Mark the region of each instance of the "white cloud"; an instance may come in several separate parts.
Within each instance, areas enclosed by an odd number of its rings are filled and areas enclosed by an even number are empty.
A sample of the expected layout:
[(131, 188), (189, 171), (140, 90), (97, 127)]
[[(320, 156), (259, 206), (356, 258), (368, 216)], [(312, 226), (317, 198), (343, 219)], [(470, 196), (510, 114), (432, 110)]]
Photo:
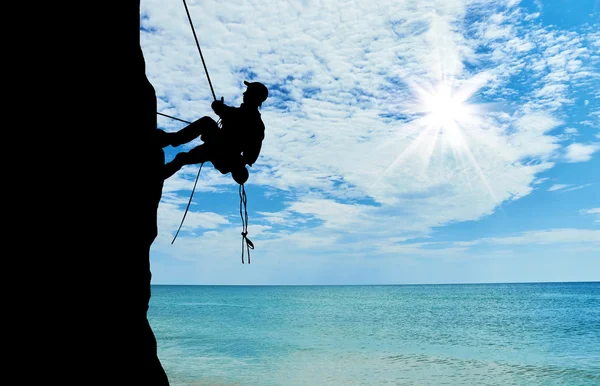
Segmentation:
[(578, 134), (578, 130), (575, 128), (566, 128), (564, 131), (565, 134), (569, 134), (576, 135)]
[(546, 190), (549, 191), (556, 191), (560, 190), (561, 192), (565, 192), (577, 190), (591, 186), (593, 184), (583, 184), (574, 186), (570, 184), (555, 184)]
[(591, 186), (593, 185), (591, 184), (584, 184), (580, 185), (572, 187), (562, 190), (564, 192), (572, 191), (577, 190)]
[[(212, 212), (196, 211), (189, 211), (186, 216), (181, 230), (210, 229), (215, 229), (222, 225), (225, 225), (230, 223), (227, 219), (220, 215)], [(158, 215), (158, 222), (161, 232), (172, 233), (178, 228), (185, 212), (185, 207), (180, 206), (165, 202), (162, 202), (159, 208)]]
[(523, 232), (517, 235), (511, 236), (482, 238), (468, 241), (416, 243), (400, 243), (385, 246), (387, 252), (398, 254), (403, 254), (434, 257), (444, 257), (451, 256), (458, 257), (465, 256), (469, 258), (476, 256), (481, 256), (474, 248), (488, 247), (493, 246), (493, 249), (486, 249), (486, 251), (501, 251), (498, 246), (544, 245), (566, 245), (579, 244), (590, 247), (593, 250), (597, 250), (600, 246), (600, 230), (586, 229), (562, 228), (556, 229), (538, 230)]
[(503, 245), (543, 244), (581, 243), (587, 243), (600, 244), (600, 230), (574, 229), (552, 229), (550, 230), (529, 231), (517, 236), (501, 237), (487, 238), (479, 240), (478, 243), (483, 243)]
[(509, 141), (514, 148), (518, 149), (520, 157), (536, 157), (547, 158), (551, 157), (556, 150), (560, 147), (556, 136), (544, 135), (562, 123), (547, 113), (531, 113), (520, 118), (515, 122), (516, 132), (509, 136)]
[(567, 184), (555, 184), (548, 188), (548, 191), (555, 191), (563, 189), (572, 185)]
[(540, 14), (541, 13), (537, 12), (535, 13), (526, 15), (525, 18), (526, 22), (527, 21), (539, 18)]
[(600, 149), (600, 144), (597, 143), (589, 144), (573, 143), (566, 148), (566, 152), (565, 157), (568, 162), (582, 162), (589, 161), (594, 153)]
[(579, 136), (579, 133), (577, 129), (569, 127), (564, 129), (562, 134), (557, 135), (556, 138), (561, 142), (572, 140), (573, 140), (574, 137)]
[(600, 222), (600, 208), (591, 208), (589, 209), (584, 209), (580, 210), (580, 213), (584, 215), (591, 215), (596, 217), (595, 223), (596, 222)]

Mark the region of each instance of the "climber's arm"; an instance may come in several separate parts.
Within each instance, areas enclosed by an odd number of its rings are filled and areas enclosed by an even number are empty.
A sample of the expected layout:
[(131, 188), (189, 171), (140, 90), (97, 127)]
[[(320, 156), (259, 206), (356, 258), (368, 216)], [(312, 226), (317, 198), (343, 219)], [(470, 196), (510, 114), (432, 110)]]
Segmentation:
[(235, 113), (236, 108), (224, 104), (223, 98), (220, 99), (222, 100), (216, 100), (212, 102), (211, 106), (213, 110), (219, 117), (224, 118), (225, 118)]

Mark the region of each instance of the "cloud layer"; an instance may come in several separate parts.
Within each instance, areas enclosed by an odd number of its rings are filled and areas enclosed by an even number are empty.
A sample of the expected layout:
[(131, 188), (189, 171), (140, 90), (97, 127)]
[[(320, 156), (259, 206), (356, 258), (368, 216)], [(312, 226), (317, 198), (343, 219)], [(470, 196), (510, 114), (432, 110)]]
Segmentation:
[[(268, 2), (238, 1), (234, 2), (188, 1), (188, 5), (217, 97), (223, 96), (229, 105), (241, 104), (242, 80), (259, 80), (268, 86), (271, 94), (261, 111), (267, 130), (261, 158), (252, 169), (248, 187), (252, 208), (250, 235), (260, 240), (261, 256), (305, 255), (336, 256), (391, 256), (401, 252), (403, 241), (431, 237), (444, 225), (480, 219), (534, 192), (539, 176), (561, 162), (588, 162), (599, 148), (594, 127), (574, 125), (566, 111), (577, 104), (579, 93), (592, 93), (598, 81), (598, 34), (592, 24), (576, 32), (543, 25), (537, 12), (520, 7), (520, 1), (406, 1), (354, 2), (324, 1), (282, 2), (275, 7)], [(142, 45), (146, 59), (148, 77), (157, 90), (159, 111), (190, 121), (211, 113), (212, 96), (184, 9), (180, 1), (142, 1)], [(160, 233), (154, 249), (181, 259), (193, 258), (201, 250), (228, 257), (240, 246), (234, 182), (210, 168), (203, 169), (197, 192), (228, 198), (232, 206), (215, 209), (198, 205), (192, 208), (175, 249), (168, 244), (181, 219), (197, 168), (187, 167), (166, 182), (160, 210)], [(448, 84), (470, 109), (451, 126), (440, 128), (423, 109), (423, 95), (435, 95), (440, 84)], [(598, 102), (588, 96), (585, 121), (597, 121)], [(181, 124), (159, 116), (159, 124), (168, 131), (180, 128)], [(254, 191), (275, 202), (270, 204), (251, 197)], [(567, 185), (558, 183), (546, 190), (564, 189)]]

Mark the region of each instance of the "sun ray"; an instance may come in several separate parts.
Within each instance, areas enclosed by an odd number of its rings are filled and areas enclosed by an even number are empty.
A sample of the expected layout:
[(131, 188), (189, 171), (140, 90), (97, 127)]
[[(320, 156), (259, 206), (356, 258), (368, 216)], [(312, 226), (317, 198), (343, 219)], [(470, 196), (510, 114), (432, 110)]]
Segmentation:
[[(493, 199), (495, 203), (499, 204), (500, 201), (495, 194), (493, 190), (481, 168), (473, 155), (471, 151), (468, 146), (464, 148), (464, 152), (467, 156), (471, 162), (471, 163), (475, 169), (478, 176)], [(504, 213), (503, 209), (499, 206), (500, 210)]]
[(429, 145), (426, 149), (426, 151), (423, 157), (424, 161), (422, 169), (422, 173), (426, 172), (429, 166), (431, 158), (435, 149), (440, 132), (439, 128), (435, 130), (434, 129), (434, 133), (433, 138)]
[(417, 150), (419, 146), (424, 140), (428, 134), (429, 128), (421, 131), (416, 138), (412, 141), (408, 147), (398, 154), (395, 158), (375, 179), (374, 184), (375, 184), (391, 170), (395, 168), (399, 163), (405, 159), (411, 154)]

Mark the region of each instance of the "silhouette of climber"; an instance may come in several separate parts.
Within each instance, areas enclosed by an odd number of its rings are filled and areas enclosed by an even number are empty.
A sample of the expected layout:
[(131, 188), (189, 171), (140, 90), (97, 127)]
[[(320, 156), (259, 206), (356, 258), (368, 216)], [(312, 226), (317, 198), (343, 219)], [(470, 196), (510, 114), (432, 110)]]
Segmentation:
[(197, 120), (177, 132), (169, 133), (159, 129), (159, 140), (163, 148), (169, 145), (175, 147), (191, 141), (199, 136), (204, 143), (186, 152), (179, 152), (175, 158), (164, 166), (163, 173), (164, 179), (169, 178), (185, 165), (196, 164), (210, 161), (217, 170), (224, 174), (231, 172), (233, 179), (241, 185), (247, 181), (249, 174), (245, 165), (251, 166), (258, 158), (264, 137), (265, 127), (258, 109), (268, 97), (268, 88), (260, 82), (253, 82), (243, 81), (247, 88), (243, 95), (243, 102), (238, 108), (225, 105), (222, 99), (213, 101), (211, 107), (220, 118), (222, 129), (211, 117), (205, 116)]

